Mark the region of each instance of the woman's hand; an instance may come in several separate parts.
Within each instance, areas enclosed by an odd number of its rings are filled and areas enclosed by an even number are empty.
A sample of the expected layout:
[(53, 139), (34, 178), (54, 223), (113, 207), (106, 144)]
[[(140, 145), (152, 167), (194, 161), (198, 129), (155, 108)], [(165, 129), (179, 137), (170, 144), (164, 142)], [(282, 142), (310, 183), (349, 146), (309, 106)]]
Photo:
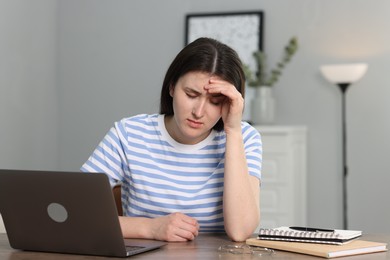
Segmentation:
[(225, 131), (227, 132), (231, 129), (235, 129), (241, 131), (241, 123), (244, 106), (244, 99), (241, 94), (236, 88), (235, 86), (228, 82), (219, 78), (215, 77), (210, 77), (209, 84), (204, 87), (208, 92), (213, 95), (220, 94), (226, 97), (222, 105), (221, 111), (222, 119), (224, 123)]
[(152, 220), (152, 224), (151, 226), (154, 239), (172, 242), (181, 242), (193, 240), (198, 235), (199, 229), (199, 225), (196, 219), (193, 218), (181, 213), (173, 213), (166, 216), (156, 218)]

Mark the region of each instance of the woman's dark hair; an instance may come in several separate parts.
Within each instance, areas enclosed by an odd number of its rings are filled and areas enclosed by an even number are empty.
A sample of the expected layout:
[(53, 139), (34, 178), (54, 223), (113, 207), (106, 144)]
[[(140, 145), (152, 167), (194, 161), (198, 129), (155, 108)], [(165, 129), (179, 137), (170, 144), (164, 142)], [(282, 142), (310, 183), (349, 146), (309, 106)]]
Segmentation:
[[(173, 61), (168, 69), (163, 82), (160, 101), (160, 114), (170, 115), (174, 115), (173, 106), (173, 99), (170, 94), (171, 87), (174, 88), (180, 77), (181, 77), (187, 73), (196, 71), (209, 73), (218, 77), (234, 85), (244, 98), (245, 94), (245, 76), (242, 67), (241, 61), (237, 53), (230, 47), (216, 40), (209, 38), (199, 38), (188, 45), (180, 51)], [(212, 129), (219, 131), (223, 130), (224, 125), (221, 118)]]

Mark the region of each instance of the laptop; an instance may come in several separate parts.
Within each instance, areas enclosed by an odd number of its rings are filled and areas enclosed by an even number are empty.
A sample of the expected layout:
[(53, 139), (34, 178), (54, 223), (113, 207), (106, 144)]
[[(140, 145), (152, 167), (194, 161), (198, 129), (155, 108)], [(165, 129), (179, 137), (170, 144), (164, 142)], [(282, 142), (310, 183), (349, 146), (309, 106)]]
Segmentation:
[(97, 173), (44, 171), (9, 170), (0, 170), (0, 210), (11, 247), (15, 249), (34, 251), (120, 257), (125, 257), (160, 248), (167, 243), (160, 241), (137, 239), (123, 239), (112, 190), (108, 178), (105, 174)]

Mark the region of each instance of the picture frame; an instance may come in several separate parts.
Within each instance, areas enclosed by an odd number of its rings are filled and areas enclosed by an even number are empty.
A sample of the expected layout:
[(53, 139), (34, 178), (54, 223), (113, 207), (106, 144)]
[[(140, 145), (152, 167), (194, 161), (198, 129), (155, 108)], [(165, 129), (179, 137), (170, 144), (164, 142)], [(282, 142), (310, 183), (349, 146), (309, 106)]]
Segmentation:
[(253, 52), (259, 50), (263, 50), (263, 38), (264, 16), (263, 11), (251, 11), (247, 12), (235, 12), (213, 13), (195, 13), (186, 15), (185, 36), (185, 45), (200, 37), (209, 37), (220, 41), (235, 49), (243, 62), (249, 65), (253, 62)]
[[(253, 70), (257, 70), (253, 53), (258, 50), (263, 50), (263, 39), (264, 17), (264, 12), (259, 10), (260, 11), (234, 12), (210, 13), (191, 13), (186, 15), (185, 24), (185, 40), (184, 44), (186, 45), (200, 37), (207, 37), (215, 39), (233, 48), (238, 54), (242, 62), (247, 65)], [(243, 120), (250, 120), (250, 108), (249, 103), (255, 94), (253, 88), (246, 88), (245, 95), (245, 108), (243, 116)]]

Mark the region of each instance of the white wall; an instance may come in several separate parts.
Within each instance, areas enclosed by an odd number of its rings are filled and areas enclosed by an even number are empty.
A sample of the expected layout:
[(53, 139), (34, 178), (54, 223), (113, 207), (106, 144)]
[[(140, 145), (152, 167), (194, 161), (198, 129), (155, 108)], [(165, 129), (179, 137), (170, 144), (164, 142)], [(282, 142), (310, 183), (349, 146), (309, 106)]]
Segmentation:
[[(2, 139), (0, 165), (49, 168), (48, 161), (59, 159), (59, 169), (77, 170), (86, 159), (112, 124), (121, 118), (139, 113), (157, 112), (160, 88), (165, 71), (175, 54), (184, 46), (184, 17), (186, 13), (199, 12), (259, 10), (265, 11), (265, 47), (271, 64), (275, 63), (288, 39), (294, 34), (300, 39), (300, 50), (275, 88), (277, 103), (277, 125), (307, 125), (309, 130), (308, 201), (309, 225), (316, 226), (342, 228), (341, 204), (341, 141), (340, 94), (337, 88), (324, 80), (319, 73), (318, 66), (328, 63), (363, 61), (369, 63), (369, 71), (362, 80), (349, 89), (347, 99), (348, 127), (349, 201), (350, 228), (361, 229), (365, 232), (390, 231), (390, 209), (384, 206), (386, 197), (390, 196), (388, 185), (390, 177), (386, 162), (390, 141), (386, 134), (390, 132), (390, 103), (385, 100), (390, 94), (387, 66), (390, 60), (390, 36), (388, 32), (389, 24), (390, 2), (386, 0), (267, 0), (263, 1), (251, 0), (236, 1), (232, 0), (197, 1), (187, 0), (134, 0), (130, 1), (88, 0), (59, 0), (58, 29), (58, 67), (57, 88), (51, 89), (47, 83), (40, 85), (40, 95), (29, 94), (42, 100), (46, 107), (55, 109), (51, 99), (58, 90), (59, 131), (55, 132), (55, 116), (44, 109), (37, 111), (37, 103), (17, 102), (25, 99), (20, 93), (30, 91), (29, 74), (18, 83), (14, 95), (6, 101), (8, 111), (12, 111), (12, 117), (0, 110), (1, 118), (6, 118), (7, 126), (1, 129)], [(35, 13), (32, 24), (9, 15), (5, 18), (7, 26), (21, 33), (15, 41), (24, 51), (27, 47), (26, 39), (44, 45), (55, 46), (52, 36), (53, 28), (49, 26), (40, 37), (28, 38), (33, 33), (42, 32), (44, 27), (33, 27), (41, 22), (42, 17)], [(28, 58), (35, 53), (27, 50), (18, 66), (7, 68), (15, 74), (26, 64), (32, 64)], [(32, 148), (43, 142), (43, 152), (36, 158), (31, 158)], [(52, 57), (47, 50), (43, 56), (44, 64), (49, 65)], [(34, 129), (20, 134), (22, 121)], [(33, 118), (22, 115), (22, 109), (36, 112)], [(56, 71), (40, 77), (52, 82)], [(11, 59), (7, 47), (0, 47), (0, 53)], [(58, 132), (58, 155), (47, 151), (55, 151)], [(18, 109), (11, 109), (14, 103), (22, 104)], [(35, 162), (29, 164), (19, 158), (30, 159)], [(13, 151), (5, 153), (3, 146)], [(45, 142), (47, 133), (51, 142)], [(22, 13), (21, 6), (15, 9)], [(7, 6), (15, 1), (8, 0)], [(46, 126), (54, 127), (47, 131)]]

